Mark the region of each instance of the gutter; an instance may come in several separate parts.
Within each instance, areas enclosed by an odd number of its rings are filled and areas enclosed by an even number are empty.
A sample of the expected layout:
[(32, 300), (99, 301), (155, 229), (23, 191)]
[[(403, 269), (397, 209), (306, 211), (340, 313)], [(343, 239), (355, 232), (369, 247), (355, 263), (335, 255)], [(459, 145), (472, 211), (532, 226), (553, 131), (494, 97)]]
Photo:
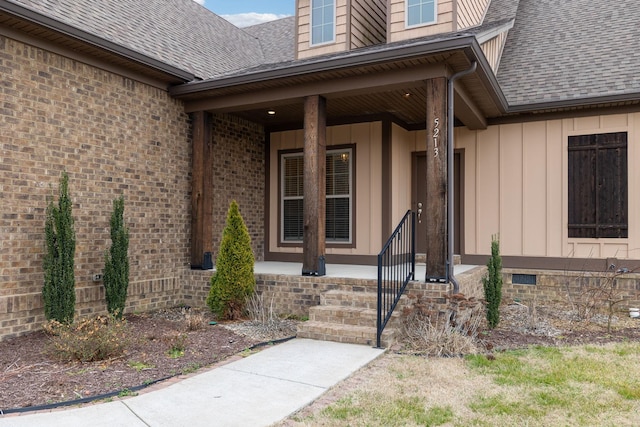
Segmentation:
[(509, 105), (506, 113), (527, 113), (544, 110), (573, 108), (577, 107), (596, 106), (604, 104), (617, 103), (624, 103), (634, 101), (638, 101), (639, 97), (639, 93), (630, 93), (600, 96), (585, 98), (568, 99), (557, 101), (543, 102), (527, 104)]
[(87, 32), (44, 15), (40, 13), (6, 0), (0, 0), (0, 11), (65, 35), (81, 42), (106, 51), (142, 65), (149, 67), (187, 82), (195, 80), (196, 76), (191, 73), (147, 56), (140, 53)]
[(448, 102), (447, 107), (448, 111), (447, 124), (447, 136), (448, 140), (447, 155), (447, 172), (448, 176), (447, 181), (447, 213), (448, 247), (447, 261), (448, 279), (453, 285), (453, 293), (459, 293), (459, 284), (455, 278), (454, 273), (454, 196), (454, 139), (453, 135), (454, 129), (454, 85), (456, 80), (466, 75), (474, 72), (477, 68), (478, 63), (474, 61), (469, 69), (456, 73), (448, 79)]

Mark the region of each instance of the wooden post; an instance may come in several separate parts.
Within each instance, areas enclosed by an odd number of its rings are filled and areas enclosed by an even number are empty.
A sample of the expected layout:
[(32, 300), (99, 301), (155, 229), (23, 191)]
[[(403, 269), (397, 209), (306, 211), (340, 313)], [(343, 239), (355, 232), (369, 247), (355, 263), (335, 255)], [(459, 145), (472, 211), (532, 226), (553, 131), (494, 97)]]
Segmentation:
[(448, 138), (447, 131), (447, 81), (445, 77), (429, 79), (426, 83), (427, 104), (426, 179), (426, 208), (424, 212), (427, 233), (426, 258), (426, 281), (447, 281), (447, 275), (447, 159)]
[(324, 265), (320, 265), (320, 256), (324, 259), (325, 251), (326, 172), (326, 100), (318, 95), (305, 98), (304, 107), (304, 197), (303, 224), (304, 228), (303, 245), (303, 260), (302, 275), (324, 275)]
[(192, 210), (191, 233), (191, 269), (203, 268), (205, 252), (212, 252), (213, 236), (213, 153), (210, 128), (211, 124), (209, 113), (202, 111), (192, 113), (193, 134), (192, 139)]

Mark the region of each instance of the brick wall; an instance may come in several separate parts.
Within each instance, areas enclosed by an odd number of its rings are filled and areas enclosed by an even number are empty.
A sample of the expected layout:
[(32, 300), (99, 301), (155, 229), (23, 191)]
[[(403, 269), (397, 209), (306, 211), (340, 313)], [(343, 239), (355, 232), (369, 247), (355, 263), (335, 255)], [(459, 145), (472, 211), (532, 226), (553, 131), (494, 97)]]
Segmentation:
[[(39, 328), (44, 320), (42, 299), (45, 208), (50, 197), (56, 199), (62, 170), (68, 171), (77, 240), (75, 266), (77, 316), (106, 312), (103, 283), (92, 281), (92, 275), (103, 271), (105, 251), (110, 246), (109, 223), (113, 200), (121, 194), (125, 197), (125, 222), (130, 230), (130, 281), (127, 311), (152, 309), (182, 303), (188, 293), (191, 210), (190, 196), (191, 144), (191, 123), (181, 102), (173, 99), (164, 90), (4, 37), (0, 37), (0, 69), (3, 78), (0, 87), (0, 277), (0, 339)], [(229, 115), (216, 115), (212, 124), (216, 161), (214, 182), (216, 200), (214, 249), (218, 247), (230, 200), (236, 199), (250, 231), (256, 258), (262, 260), (264, 244), (263, 210), (264, 204), (264, 130), (259, 126)]]
[(190, 123), (181, 103), (169, 97), (165, 91), (126, 78), (4, 37), (0, 37), (0, 64), (3, 80), (0, 90), (3, 102), (0, 111), (0, 150), (2, 161), (0, 168), (0, 231), (2, 238), (0, 249), (0, 336), (9, 336), (39, 327), (43, 319), (41, 291), (43, 281), (44, 225), (47, 200), (53, 197), (57, 200), (59, 179), (63, 170), (68, 172), (77, 242), (75, 264), (77, 299), (77, 314), (86, 315), (105, 311), (104, 290), (101, 282), (92, 282), (92, 274), (103, 272), (104, 252), (110, 244), (109, 225), (113, 199), (123, 194), (125, 198), (125, 221), (130, 230), (131, 298), (128, 305), (137, 309), (156, 306), (163, 298), (160, 292), (147, 292), (147, 287), (156, 288), (160, 282), (168, 289), (177, 287), (182, 270), (189, 264), (190, 214), (189, 192), (190, 150)]
[(220, 243), (228, 209), (232, 200), (236, 200), (251, 237), (253, 253), (256, 260), (264, 260), (264, 255), (265, 155), (265, 136), (263, 127), (234, 116), (219, 114), (214, 114), (212, 121), (213, 148), (214, 154), (214, 196), (213, 259), (214, 263)]
[[(612, 272), (594, 272), (523, 270), (504, 269), (503, 302), (509, 302), (516, 300), (525, 304), (568, 306), (583, 303), (599, 290), (610, 290), (615, 300), (622, 300), (615, 305), (618, 310), (626, 310), (630, 307), (640, 307), (640, 274), (634, 273), (623, 274)], [(513, 284), (513, 274), (523, 274), (535, 277), (536, 284)], [(596, 299), (605, 305), (605, 295), (600, 293)]]

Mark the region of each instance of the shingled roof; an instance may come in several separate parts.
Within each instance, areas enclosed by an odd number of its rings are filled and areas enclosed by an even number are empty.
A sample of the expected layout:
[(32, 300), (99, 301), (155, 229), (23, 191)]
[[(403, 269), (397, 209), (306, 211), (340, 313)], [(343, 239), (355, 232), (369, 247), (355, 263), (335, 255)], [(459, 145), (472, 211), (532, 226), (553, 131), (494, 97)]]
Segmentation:
[(118, 0), (96, 1), (58, 0), (10, 0), (15, 3), (81, 30), (191, 73), (200, 78), (210, 78), (229, 71), (258, 65), (266, 61), (259, 40), (248, 32), (240, 29), (192, 0)]
[(640, 38), (640, 2), (636, 0), (620, 0), (608, 2), (595, 2), (591, 0), (520, 0), (514, 28), (510, 30), (497, 78), (510, 106), (569, 101), (589, 98), (621, 96), (640, 93), (640, 51), (638, 45)]
[[(457, 33), (443, 34), (391, 44), (375, 46), (332, 55), (338, 57), (362, 54), (371, 51), (401, 48), (408, 43), (437, 42), (441, 39), (480, 34), (486, 29), (515, 19), (515, 25), (510, 29), (498, 72), (497, 80), (511, 110), (519, 110), (563, 102), (576, 102), (588, 98), (637, 98), (640, 88), (637, 71), (640, 67), (640, 50), (635, 48), (640, 40), (640, 2), (636, 0), (618, 0), (614, 2), (594, 2), (590, 0), (492, 0), (483, 25)], [(60, 0), (7, 0), (43, 15), (191, 74), (203, 80), (293, 66), (305, 62), (295, 60), (295, 18), (291, 17), (242, 29), (236, 27), (192, 0), (118, 0), (96, 1)], [(306, 61), (319, 61), (331, 59), (330, 55)]]
[(275, 63), (295, 60), (295, 32), (296, 28), (295, 26), (296, 20), (294, 16), (289, 17), (256, 25), (244, 28), (245, 31), (259, 40), (264, 54), (265, 63)]

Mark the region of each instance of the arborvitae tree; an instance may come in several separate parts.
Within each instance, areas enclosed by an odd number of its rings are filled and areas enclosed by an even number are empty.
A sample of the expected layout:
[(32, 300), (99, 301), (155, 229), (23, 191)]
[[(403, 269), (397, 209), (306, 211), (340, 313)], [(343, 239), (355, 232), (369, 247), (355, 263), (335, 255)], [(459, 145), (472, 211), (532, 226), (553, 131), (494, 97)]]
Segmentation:
[(43, 293), (45, 317), (49, 320), (55, 320), (62, 323), (70, 323), (74, 321), (75, 305), (75, 293), (74, 260), (76, 243), (72, 213), (72, 204), (68, 189), (68, 175), (65, 170), (62, 175), (59, 187), (59, 198), (57, 208), (51, 199), (47, 207), (45, 226), (46, 252), (44, 258), (44, 280)]
[(128, 229), (124, 224), (123, 214), (124, 210), (124, 197), (121, 196), (113, 201), (113, 210), (110, 222), (111, 229), (110, 233), (112, 242), (110, 250), (105, 253), (105, 269), (103, 278), (105, 290), (108, 312), (117, 317), (122, 318), (125, 306), (129, 281), (129, 263), (128, 256), (129, 234)]
[(254, 265), (254, 256), (252, 252), (250, 235), (239, 211), (238, 205), (235, 200), (231, 203), (228, 213), (219, 252), (216, 261), (216, 271), (211, 280), (211, 287), (207, 300), (207, 304), (220, 319), (234, 319), (242, 315), (248, 297), (254, 293), (255, 286)]
[(493, 329), (499, 324), (499, 311), (502, 295), (502, 262), (500, 254), (498, 238), (494, 236), (492, 239), (491, 250), (491, 256), (487, 264), (488, 274), (483, 279), (485, 298), (487, 305), (487, 310), (486, 314), (489, 328)]

